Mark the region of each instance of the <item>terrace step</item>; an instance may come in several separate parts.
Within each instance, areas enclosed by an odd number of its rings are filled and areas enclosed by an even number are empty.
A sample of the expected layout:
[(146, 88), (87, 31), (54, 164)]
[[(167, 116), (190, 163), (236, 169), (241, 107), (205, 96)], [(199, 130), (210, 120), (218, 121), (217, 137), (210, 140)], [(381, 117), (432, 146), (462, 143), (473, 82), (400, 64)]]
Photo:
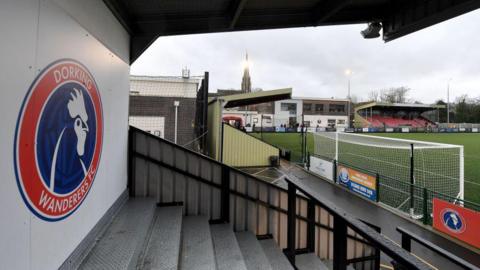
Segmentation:
[(188, 270), (207, 270), (216, 269), (216, 265), (214, 251), (208, 218), (203, 216), (185, 216), (183, 222), (182, 239), (181, 269)]
[[(333, 270), (333, 261), (331, 260), (323, 260), (324, 264), (329, 268), (327, 269)], [(347, 266), (347, 270), (356, 270), (352, 267), (354, 266), (348, 265)]]
[(235, 233), (237, 241), (243, 256), (246, 265), (248, 270), (272, 270), (272, 267), (261, 246), (255, 235), (250, 232), (239, 232)]
[(178, 269), (180, 255), (182, 220), (182, 206), (173, 206), (171, 207), (157, 207), (155, 220), (151, 229), (150, 236), (140, 263), (137, 268), (148, 270), (153, 269), (157, 270)]
[(156, 206), (155, 200), (148, 198), (137, 198), (133, 199), (129, 199), (114, 218), (111, 223), (96, 244), (89, 253), (78, 269), (94, 269), (109, 270), (134, 269), (138, 262), (139, 258), (147, 239), (148, 232), (153, 220)]
[(295, 258), (295, 263), (297, 267), (297, 269), (302, 270), (329, 270), (329, 269), (324, 263), (316, 254), (312, 253), (308, 253), (306, 254), (296, 255)]
[(210, 226), (215, 254), (216, 262), (218, 270), (246, 270), (247, 268), (245, 264), (243, 256), (234, 234), (232, 227), (228, 224), (217, 224)]
[(277, 270), (294, 270), (294, 269), (284, 254), (273, 239), (266, 239), (268, 240), (263, 240), (259, 241), (260, 244), (265, 254), (271, 265), (272, 269)]

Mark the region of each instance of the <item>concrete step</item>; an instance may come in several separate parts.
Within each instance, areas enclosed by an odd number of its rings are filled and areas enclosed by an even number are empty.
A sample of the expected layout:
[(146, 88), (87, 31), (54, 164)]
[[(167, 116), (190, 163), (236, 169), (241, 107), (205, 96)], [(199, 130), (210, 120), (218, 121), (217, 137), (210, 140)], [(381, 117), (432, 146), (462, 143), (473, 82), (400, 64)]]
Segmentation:
[(214, 251), (208, 218), (203, 216), (187, 216), (183, 218), (182, 245), (181, 260), (180, 269), (185, 270), (209, 270), (216, 269), (216, 265)]
[(136, 269), (151, 270), (163, 270), (178, 269), (180, 256), (182, 221), (182, 206), (172, 206), (170, 207), (158, 207), (156, 210), (156, 217), (150, 232), (150, 236), (141, 260)]
[[(323, 260), (324, 264), (326, 265), (328, 269), (333, 270), (333, 261), (331, 260)], [(354, 266), (348, 265), (347, 266), (347, 270), (356, 270), (352, 267)]]
[(212, 237), (214, 249), (217, 268), (219, 270), (245, 270), (247, 269), (239, 246), (232, 228), (229, 224), (218, 224), (210, 226)]
[(327, 266), (324, 263), (316, 254), (312, 253), (306, 253), (308, 254), (303, 254), (295, 256), (295, 263), (297, 267), (297, 269), (302, 270), (329, 270)]
[(260, 244), (266, 256), (270, 263), (273, 270), (294, 270), (294, 269), (284, 254), (273, 239), (269, 239), (267, 240), (263, 240), (259, 241)]
[(149, 228), (153, 220), (156, 206), (154, 199), (146, 198), (130, 198), (120, 210), (97, 243), (92, 249), (78, 269), (92, 269), (111, 270), (134, 269), (138, 262), (139, 258), (147, 239)]
[(273, 270), (270, 263), (263, 250), (259, 242), (254, 234), (250, 232), (238, 232), (235, 233), (237, 241), (243, 256), (246, 266), (248, 270)]

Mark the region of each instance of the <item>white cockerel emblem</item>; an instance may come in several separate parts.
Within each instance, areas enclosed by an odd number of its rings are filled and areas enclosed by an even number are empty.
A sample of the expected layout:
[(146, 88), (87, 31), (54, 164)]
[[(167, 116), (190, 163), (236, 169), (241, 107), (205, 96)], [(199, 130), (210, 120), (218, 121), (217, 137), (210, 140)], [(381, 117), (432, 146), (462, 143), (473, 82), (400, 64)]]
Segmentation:
[[(74, 91), (70, 93), (71, 99), (69, 99), (67, 106), (69, 115), (74, 121), (74, 129), (77, 139), (76, 150), (79, 157), (83, 157), (85, 150), (85, 144), (88, 131), (89, 133), (88, 123), (87, 125), (88, 117), (86, 111), (84, 99), (82, 91), (75, 88), (74, 87)], [(59, 137), (56, 143), (52, 161), (50, 176), (50, 185), (49, 189), (53, 192), (55, 184), (55, 173), (57, 157), (59, 148), (64, 132), (67, 127), (64, 127), (61, 132)], [(81, 159), (79, 159), (85, 176), (87, 172), (85, 165)]]

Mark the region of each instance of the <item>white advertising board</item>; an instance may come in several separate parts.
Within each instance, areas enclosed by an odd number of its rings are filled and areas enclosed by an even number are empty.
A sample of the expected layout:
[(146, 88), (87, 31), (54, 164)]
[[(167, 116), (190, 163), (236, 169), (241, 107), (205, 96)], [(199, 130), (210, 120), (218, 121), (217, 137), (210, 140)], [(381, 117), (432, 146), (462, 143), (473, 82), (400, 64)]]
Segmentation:
[(403, 133), (409, 133), (409, 128), (403, 128), (401, 129)]
[(333, 163), (311, 155), (310, 160), (310, 171), (311, 171), (329, 180), (333, 181)]
[(472, 128), (472, 132), (479, 132), (479, 129), (477, 128)]
[(388, 132), (392, 132), (395, 130), (392, 128), (386, 128), (385, 131)]

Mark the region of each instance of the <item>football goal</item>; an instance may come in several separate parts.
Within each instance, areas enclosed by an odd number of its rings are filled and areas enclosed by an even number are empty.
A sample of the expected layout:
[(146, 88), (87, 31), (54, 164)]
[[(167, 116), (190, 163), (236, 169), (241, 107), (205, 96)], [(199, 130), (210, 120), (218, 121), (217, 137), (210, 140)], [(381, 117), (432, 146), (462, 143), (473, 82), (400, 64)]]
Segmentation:
[(362, 170), (374, 175), (379, 173), (382, 195), (382, 201), (397, 208), (408, 209), (411, 192), (409, 192), (410, 183), (413, 182), (416, 189), (415, 200), (423, 198), (420, 190), (424, 187), (431, 191), (463, 200), (464, 196), (464, 151), (463, 146), (373, 136), (360, 134), (323, 132), (314, 134), (314, 155), (337, 161), (339, 164)]

